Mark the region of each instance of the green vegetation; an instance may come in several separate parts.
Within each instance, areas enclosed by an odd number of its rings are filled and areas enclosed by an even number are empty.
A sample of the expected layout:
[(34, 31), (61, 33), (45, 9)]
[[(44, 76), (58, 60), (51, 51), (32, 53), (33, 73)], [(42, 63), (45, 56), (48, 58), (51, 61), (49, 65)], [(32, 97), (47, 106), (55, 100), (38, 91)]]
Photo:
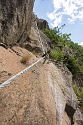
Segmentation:
[(66, 63), (66, 65), (75, 77), (77, 73), (83, 72), (83, 47), (82, 47), (76, 43), (72, 42), (70, 38), (71, 34), (61, 34), (58, 30), (57, 32), (56, 28), (54, 29), (47, 30), (49, 29), (47, 29), (43, 31), (46, 36), (48, 36), (48, 37), (51, 41), (51, 45), (53, 48), (50, 55), (51, 58), (56, 60), (57, 61), (61, 61), (62, 63), (62, 60), (65, 65)]
[[(56, 28), (56, 27), (53, 29), (45, 29), (43, 32), (51, 41), (50, 45), (51, 49), (50, 58), (56, 62), (58, 61), (59, 62), (63, 62), (71, 72), (73, 76), (73, 80), (75, 84), (74, 83), (74, 89), (79, 100), (81, 105), (83, 106), (83, 47), (82, 47), (76, 43), (72, 42), (70, 38), (71, 34), (64, 34), (60, 33), (60, 28)], [(76, 85), (77, 88), (75, 88)], [(79, 88), (81, 89), (78, 89)]]
[(63, 62), (64, 60), (64, 52), (59, 51), (55, 51), (55, 50), (50, 53), (50, 58), (58, 61)]
[(72, 72), (73, 76), (73, 77), (77, 76), (77, 75), (80, 71), (80, 66), (78, 64), (77, 60), (74, 60), (76, 59), (72, 56), (69, 56), (66, 62), (66, 65), (71, 72)]
[(76, 85), (77, 84), (73, 84), (73, 88), (78, 98), (80, 107), (83, 108), (83, 88), (82, 86), (80, 90)]

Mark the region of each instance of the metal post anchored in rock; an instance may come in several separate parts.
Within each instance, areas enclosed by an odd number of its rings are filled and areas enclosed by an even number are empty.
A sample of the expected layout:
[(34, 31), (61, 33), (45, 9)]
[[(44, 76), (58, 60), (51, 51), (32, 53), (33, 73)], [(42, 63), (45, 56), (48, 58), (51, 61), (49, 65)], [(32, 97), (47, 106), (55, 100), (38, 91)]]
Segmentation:
[(43, 59), (45, 59), (43, 63), (44, 64), (49, 57), (50, 51), (49, 49), (47, 52), (44, 52), (46, 53), (41, 56), (46, 58)]

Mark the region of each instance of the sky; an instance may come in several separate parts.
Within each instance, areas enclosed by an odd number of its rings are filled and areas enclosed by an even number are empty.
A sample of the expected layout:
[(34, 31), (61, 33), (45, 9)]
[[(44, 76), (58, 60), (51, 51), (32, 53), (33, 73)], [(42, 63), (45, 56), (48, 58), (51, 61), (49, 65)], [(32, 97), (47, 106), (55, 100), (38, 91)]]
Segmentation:
[(83, 44), (83, 0), (35, 0), (34, 7), (33, 12), (34, 10), (34, 12), (38, 17), (39, 18), (47, 20), (47, 21), (49, 24), (50, 28), (53, 28), (59, 26), (57, 27), (61, 27), (64, 23), (66, 25), (60, 29), (62, 33), (66, 33), (70, 34), (71, 32), (71, 39), (74, 43)]

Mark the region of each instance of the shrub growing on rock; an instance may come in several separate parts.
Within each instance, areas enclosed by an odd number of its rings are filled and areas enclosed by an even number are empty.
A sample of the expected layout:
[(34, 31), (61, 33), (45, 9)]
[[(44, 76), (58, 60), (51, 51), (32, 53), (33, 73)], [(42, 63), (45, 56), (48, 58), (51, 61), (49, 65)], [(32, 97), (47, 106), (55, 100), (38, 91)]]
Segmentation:
[(25, 64), (29, 61), (30, 57), (29, 55), (26, 55), (22, 56), (22, 57), (20, 61), (21, 63)]
[(50, 54), (50, 58), (51, 58), (57, 61), (63, 62), (64, 58), (64, 53), (60, 51), (52, 51)]

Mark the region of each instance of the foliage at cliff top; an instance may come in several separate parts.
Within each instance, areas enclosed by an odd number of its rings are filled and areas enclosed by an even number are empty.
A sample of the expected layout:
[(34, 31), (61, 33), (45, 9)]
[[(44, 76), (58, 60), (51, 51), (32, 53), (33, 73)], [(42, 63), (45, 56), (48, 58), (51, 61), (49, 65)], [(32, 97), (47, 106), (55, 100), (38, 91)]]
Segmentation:
[[(52, 59), (56, 62), (58, 61), (59, 62), (63, 62), (71, 72), (73, 76), (73, 81), (77, 87), (78, 89), (79, 85), (81, 87), (83, 87), (83, 47), (82, 47), (76, 43), (73, 42), (73, 40), (72, 42), (70, 38), (71, 34), (64, 34), (60, 33), (60, 28), (56, 27), (53, 29), (46, 29), (42, 32), (51, 40), (50, 46), (51, 50), (50, 57)], [(82, 91), (81, 89), (79, 94), (79, 90), (79, 88), (78, 91), (75, 91), (79, 99), (80, 100), (81, 100), (83, 106), (83, 97), (79, 95), (83, 95), (83, 88)]]
[(70, 35), (72, 34), (64, 34), (60, 33), (59, 28), (57, 31), (57, 28), (53, 28), (55, 29), (46, 29), (43, 31), (46, 36), (51, 40), (51, 42), (50, 46), (52, 50), (50, 54), (50, 58), (51, 58), (57, 61), (62, 61), (68, 68), (72, 73), (74, 78), (75, 77), (76, 77), (77, 74), (82, 73), (83, 73), (83, 47), (82, 47), (76, 43), (72, 42), (70, 38)]

